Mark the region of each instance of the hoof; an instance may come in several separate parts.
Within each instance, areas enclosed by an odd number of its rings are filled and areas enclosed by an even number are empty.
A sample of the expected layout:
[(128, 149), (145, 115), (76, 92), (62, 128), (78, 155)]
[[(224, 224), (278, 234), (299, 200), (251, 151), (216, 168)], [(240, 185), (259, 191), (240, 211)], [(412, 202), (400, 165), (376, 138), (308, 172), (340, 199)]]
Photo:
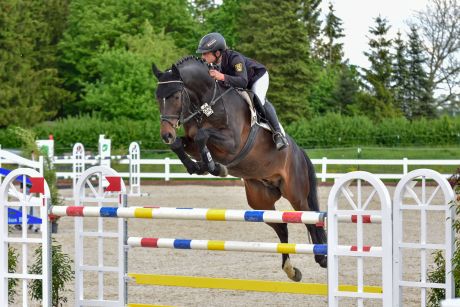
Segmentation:
[(300, 270), (295, 267), (293, 267), (291, 263), (289, 258), (287, 258), (283, 266), (283, 269), (287, 275), (290, 279), (296, 282), (299, 282), (302, 278), (302, 274)]
[(302, 278), (302, 274), (300, 270), (294, 267), (295, 274), (293, 275), (295, 276), (290, 277), (290, 279), (296, 282), (300, 282)]
[(216, 163), (215, 165), (215, 169), (212, 171), (210, 171), (211, 174), (215, 176), (222, 177), (226, 177), (228, 175), (228, 171), (226, 167), (223, 165), (219, 163)]
[(315, 261), (321, 266), (319, 267), (326, 268), (327, 268), (327, 256), (321, 255), (316, 255), (315, 257)]
[(226, 166), (221, 164), (218, 164), (219, 172), (218, 176), (223, 177), (227, 177), (228, 175), (228, 170)]

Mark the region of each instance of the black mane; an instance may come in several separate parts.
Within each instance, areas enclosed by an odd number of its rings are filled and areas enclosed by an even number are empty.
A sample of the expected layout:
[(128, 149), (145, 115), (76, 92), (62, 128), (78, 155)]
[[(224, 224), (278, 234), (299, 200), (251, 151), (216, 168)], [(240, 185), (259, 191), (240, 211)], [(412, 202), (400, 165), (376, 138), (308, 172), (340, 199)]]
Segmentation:
[(206, 62), (202, 59), (192, 55), (187, 55), (189, 56), (186, 56), (176, 62), (175, 65), (179, 65), (190, 60), (194, 60), (202, 63)]
[(179, 76), (181, 80), (185, 82), (190, 81), (196, 82), (197, 80), (208, 81), (213, 79), (209, 75), (208, 70), (209, 72), (209, 66), (206, 61), (202, 59), (195, 56), (185, 56), (174, 64), (172, 68), (173, 73)]

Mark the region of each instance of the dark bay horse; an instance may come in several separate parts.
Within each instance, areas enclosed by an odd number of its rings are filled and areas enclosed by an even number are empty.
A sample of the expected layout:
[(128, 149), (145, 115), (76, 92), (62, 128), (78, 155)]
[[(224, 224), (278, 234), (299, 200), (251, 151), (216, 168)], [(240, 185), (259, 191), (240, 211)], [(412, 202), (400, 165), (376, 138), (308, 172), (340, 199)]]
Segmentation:
[[(250, 207), (256, 210), (275, 210), (275, 203), (282, 196), (287, 199), (296, 211), (319, 211), (317, 196), (316, 177), (314, 167), (304, 151), (287, 135), (289, 146), (280, 152), (276, 149), (270, 132), (256, 125), (251, 128), (249, 106), (235, 89), (225, 87), (210, 77), (208, 65), (200, 59), (190, 56), (184, 58), (173, 65), (171, 70), (160, 72), (154, 64), (152, 69), (159, 81), (156, 94), (161, 114), (161, 137), (179, 157), (189, 173), (203, 174), (208, 172), (217, 176), (231, 175), (243, 178), (248, 203)], [(301, 272), (290, 264), (289, 254), (282, 254), (282, 268), (293, 281), (301, 281)], [(324, 229), (315, 225), (306, 225), (314, 244), (323, 244), (327, 241)], [(288, 224), (268, 223), (275, 231), (282, 243), (288, 243)], [(322, 267), (327, 267), (327, 257), (322, 255), (315, 255), (315, 260)], [(182, 137), (176, 137), (176, 129), (182, 124), (186, 134)]]

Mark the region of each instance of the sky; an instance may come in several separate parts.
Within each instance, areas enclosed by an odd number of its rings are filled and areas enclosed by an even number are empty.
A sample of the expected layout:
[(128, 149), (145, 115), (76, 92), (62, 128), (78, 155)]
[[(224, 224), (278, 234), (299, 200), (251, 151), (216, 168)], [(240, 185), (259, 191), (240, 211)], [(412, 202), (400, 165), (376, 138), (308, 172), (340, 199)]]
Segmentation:
[(350, 64), (358, 65), (362, 67), (368, 67), (369, 63), (363, 53), (368, 47), (368, 36), (370, 27), (374, 27), (375, 23), (374, 19), (379, 15), (386, 18), (391, 26), (388, 38), (394, 38), (399, 29), (402, 33), (408, 33), (408, 27), (405, 21), (414, 16), (415, 11), (423, 10), (429, 2), (429, 0), (330, 0), (332, 1), (323, 0), (322, 5), (322, 10), (323, 14), (327, 14), (329, 2), (333, 3), (335, 10), (335, 15), (342, 19), (345, 37), (343, 40), (345, 57), (350, 59)]

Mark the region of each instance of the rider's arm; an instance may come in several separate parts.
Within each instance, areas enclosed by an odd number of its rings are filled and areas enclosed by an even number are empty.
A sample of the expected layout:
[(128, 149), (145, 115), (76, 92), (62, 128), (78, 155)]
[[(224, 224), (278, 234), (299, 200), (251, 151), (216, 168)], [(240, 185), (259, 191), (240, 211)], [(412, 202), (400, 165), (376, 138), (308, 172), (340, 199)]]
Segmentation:
[(231, 68), (227, 69), (232, 73), (224, 75), (224, 81), (225, 85), (240, 88), (246, 88), (248, 83), (248, 76), (245, 64), (244, 58), (239, 55), (231, 57), (233, 58), (230, 61)]

